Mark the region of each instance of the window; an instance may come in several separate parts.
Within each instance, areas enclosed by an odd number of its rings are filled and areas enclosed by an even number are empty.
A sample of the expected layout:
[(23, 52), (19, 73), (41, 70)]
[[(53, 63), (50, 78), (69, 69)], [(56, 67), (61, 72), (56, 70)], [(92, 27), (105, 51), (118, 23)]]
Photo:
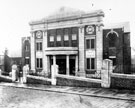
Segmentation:
[(50, 36), (50, 42), (54, 42), (54, 36)]
[(77, 40), (77, 35), (76, 34), (72, 34), (72, 40)]
[(95, 69), (95, 58), (88, 58), (86, 59), (87, 63), (87, 69)]
[(36, 45), (36, 50), (38, 51), (42, 51), (42, 42), (37, 42)]
[(86, 42), (86, 48), (89, 49), (90, 49), (90, 39), (87, 39)]
[(95, 47), (95, 39), (87, 39), (86, 42), (86, 49), (94, 49)]
[(57, 41), (61, 41), (61, 35), (57, 35)]
[(27, 44), (25, 47), (25, 51), (29, 51)]
[(69, 38), (68, 34), (65, 34), (64, 37), (64, 41), (68, 41), (69, 39)]
[(43, 67), (42, 64), (42, 58), (38, 58), (36, 59), (37, 67), (38, 68), (42, 68)]
[(116, 44), (117, 38), (116, 34), (112, 33), (111, 35), (111, 32), (108, 36), (109, 40), (109, 47), (116, 47)]

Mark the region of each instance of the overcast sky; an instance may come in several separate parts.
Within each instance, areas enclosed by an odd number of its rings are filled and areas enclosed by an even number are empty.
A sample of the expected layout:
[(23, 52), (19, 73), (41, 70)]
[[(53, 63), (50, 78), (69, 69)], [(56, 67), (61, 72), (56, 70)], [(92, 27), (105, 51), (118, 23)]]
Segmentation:
[(30, 27), (28, 23), (32, 20), (42, 19), (57, 10), (61, 7), (63, 6), (73, 8), (82, 10), (87, 11), (102, 9), (103, 10), (105, 14), (104, 21), (106, 23), (113, 23), (118, 22), (129, 21), (130, 22), (131, 36), (131, 46), (134, 47), (135, 47), (135, 41), (134, 43), (135, 37), (135, 5), (134, 7), (135, 1), (133, 0), (0, 0), (0, 51), (4, 50), (4, 48), (8, 48), (9, 52), (9, 53), (14, 52), (17, 50), (21, 49), (21, 37), (30, 36)]

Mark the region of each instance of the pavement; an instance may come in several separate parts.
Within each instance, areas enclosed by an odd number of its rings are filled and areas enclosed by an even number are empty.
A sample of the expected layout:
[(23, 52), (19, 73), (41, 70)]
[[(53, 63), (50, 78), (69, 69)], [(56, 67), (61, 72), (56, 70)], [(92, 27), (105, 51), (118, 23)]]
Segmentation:
[(33, 84), (25, 84), (17, 82), (13, 83), (8, 83), (2, 82), (1, 81), (0, 86), (7, 86), (19, 88), (30, 89), (37, 90), (46, 91), (53, 92), (62, 93), (73, 94), (87, 96), (95, 97), (106, 98), (113, 99), (124, 100), (135, 101), (135, 90), (123, 90), (113, 89), (97, 88), (91, 88), (81, 87), (77, 87), (61, 86), (55, 86), (49, 85)]

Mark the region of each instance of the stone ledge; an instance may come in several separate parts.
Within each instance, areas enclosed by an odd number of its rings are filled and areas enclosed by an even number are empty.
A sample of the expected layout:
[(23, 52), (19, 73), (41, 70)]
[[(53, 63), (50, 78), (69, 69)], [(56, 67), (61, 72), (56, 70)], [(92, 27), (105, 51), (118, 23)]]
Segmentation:
[(8, 76), (6, 76), (0, 75), (0, 82), (12, 82), (12, 78)]
[(121, 78), (130, 79), (135, 79), (135, 75), (133, 74), (122, 74), (114, 73), (109, 74), (111, 75), (111, 77)]
[(51, 79), (38, 76), (27, 75), (27, 78), (31, 78), (38, 79), (46, 81), (50, 81), (51, 83)]
[(66, 78), (67, 79), (76, 80), (90, 82), (97, 83), (101, 83), (101, 80), (99, 79), (86, 78), (82, 77), (71, 76), (63, 75), (56, 75), (56, 77)]
[(38, 84), (51, 85), (51, 79), (47, 78), (39, 77), (40, 76), (35, 76), (27, 75), (27, 83), (30, 84)]

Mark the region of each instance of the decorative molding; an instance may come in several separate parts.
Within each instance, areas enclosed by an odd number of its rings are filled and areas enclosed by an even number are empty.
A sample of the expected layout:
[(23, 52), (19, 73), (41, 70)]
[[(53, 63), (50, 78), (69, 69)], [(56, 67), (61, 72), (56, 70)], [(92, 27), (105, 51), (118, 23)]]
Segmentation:
[(117, 37), (119, 37), (119, 34), (115, 31), (112, 29), (111, 28), (110, 32), (107, 33), (106, 38), (107, 38), (109, 34), (114, 34), (112, 33), (116, 34)]

